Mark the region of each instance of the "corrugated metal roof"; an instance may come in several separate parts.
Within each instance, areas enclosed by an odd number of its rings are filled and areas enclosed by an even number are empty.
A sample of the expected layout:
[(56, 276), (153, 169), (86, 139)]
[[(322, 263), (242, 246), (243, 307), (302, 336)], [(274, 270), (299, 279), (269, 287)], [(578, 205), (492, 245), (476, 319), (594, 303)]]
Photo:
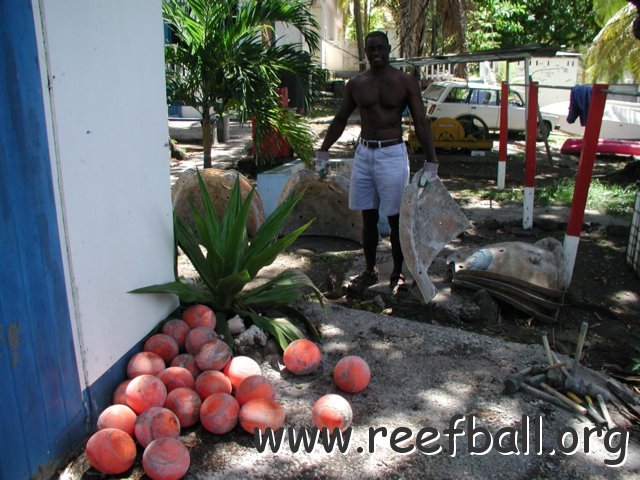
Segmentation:
[(465, 52), (458, 54), (441, 55), (425, 57), (406, 58), (402, 58), (391, 60), (391, 64), (397, 67), (434, 65), (460, 63), (477, 63), (487, 61), (515, 61), (522, 60), (534, 57), (551, 57), (556, 56), (560, 47), (533, 43), (509, 49), (495, 49), (472, 52)]

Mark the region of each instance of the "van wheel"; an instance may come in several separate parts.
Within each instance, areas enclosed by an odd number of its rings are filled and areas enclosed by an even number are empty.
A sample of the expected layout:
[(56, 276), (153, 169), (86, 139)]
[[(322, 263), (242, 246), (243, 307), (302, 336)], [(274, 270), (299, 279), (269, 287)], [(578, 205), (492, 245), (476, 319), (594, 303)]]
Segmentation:
[(552, 128), (551, 123), (547, 121), (543, 121), (539, 123), (538, 123), (536, 140), (538, 141), (542, 141), (546, 140), (549, 136)]

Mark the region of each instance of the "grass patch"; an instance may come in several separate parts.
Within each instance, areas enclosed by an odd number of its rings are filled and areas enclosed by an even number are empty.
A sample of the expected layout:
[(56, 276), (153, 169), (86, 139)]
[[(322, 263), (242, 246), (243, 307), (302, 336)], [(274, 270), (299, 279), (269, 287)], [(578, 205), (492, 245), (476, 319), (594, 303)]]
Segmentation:
[(326, 252), (314, 255), (309, 258), (312, 263), (321, 263), (329, 265), (339, 265), (347, 263), (352, 261), (353, 255), (351, 252), (345, 251), (339, 251), (335, 252)]
[[(591, 181), (586, 208), (603, 213), (620, 216), (632, 214), (633, 210), (636, 192), (633, 186), (624, 187), (605, 184), (596, 179)], [(545, 187), (539, 187), (535, 189), (535, 203), (540, 206), (551, 205), (571, 205), (575, 183), (574, 178), (565, 178)], [(493, 188), (487, 188), (478, 190), (467, 190), (460, 192), (465, 196), (476, 196), (486, 200), (522, 202), (523, 196), (523, 190), (519, 188), (500, 190)]]
[[(630, 187), (623, 187), (616, 185), (610, 185), (602, 183), (596, 179), (591, 182), (588, 195), (586, 208), (603, 213), (620, 216), (632, 213), (635, 199), (635, 190)], [(572, 203), (575, 180), (571, 178), (563, 178), (558, 182), (545, 188), (536, 190), (536, 198), (542, 205), (553, 204), (569, 205)]]
[(459, 193), (464, 196), (476, 196), (485, 200), (500, 201), (502, 202), (507, 201), (521, 202), (523, 198), (523, 190), (516, 188), (500, 190), (493, 188), (485, 188), (478, 190), (464, 190)]

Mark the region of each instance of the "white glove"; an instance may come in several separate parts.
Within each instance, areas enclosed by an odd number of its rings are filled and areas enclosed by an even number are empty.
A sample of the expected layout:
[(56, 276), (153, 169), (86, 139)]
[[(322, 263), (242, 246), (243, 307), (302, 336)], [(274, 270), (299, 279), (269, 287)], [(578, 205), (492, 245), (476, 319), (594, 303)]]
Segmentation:
[(329, 151), (316, 151), (315, 164), (315, 169), (322, 179), (326, 176), (327, 172), (329, 157)]
[(437, 179), (437, 173), (439, 165), (438, 163), (426, 162), (425, 161), (422, 174), (420, 180), (420, 186), (424, 187), (427, 184), (432, 182)]

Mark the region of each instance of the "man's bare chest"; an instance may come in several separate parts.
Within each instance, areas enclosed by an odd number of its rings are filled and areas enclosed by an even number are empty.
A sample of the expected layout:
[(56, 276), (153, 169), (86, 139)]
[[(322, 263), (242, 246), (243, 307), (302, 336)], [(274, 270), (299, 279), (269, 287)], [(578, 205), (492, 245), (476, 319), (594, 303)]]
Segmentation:
[(353, 91), (354, 99), (360, 108), (369, 108), (376, 107), (391, 108), (402, 107), (406, 104), (407, 94), (406, 88), (400, 82), (364, 82)]

